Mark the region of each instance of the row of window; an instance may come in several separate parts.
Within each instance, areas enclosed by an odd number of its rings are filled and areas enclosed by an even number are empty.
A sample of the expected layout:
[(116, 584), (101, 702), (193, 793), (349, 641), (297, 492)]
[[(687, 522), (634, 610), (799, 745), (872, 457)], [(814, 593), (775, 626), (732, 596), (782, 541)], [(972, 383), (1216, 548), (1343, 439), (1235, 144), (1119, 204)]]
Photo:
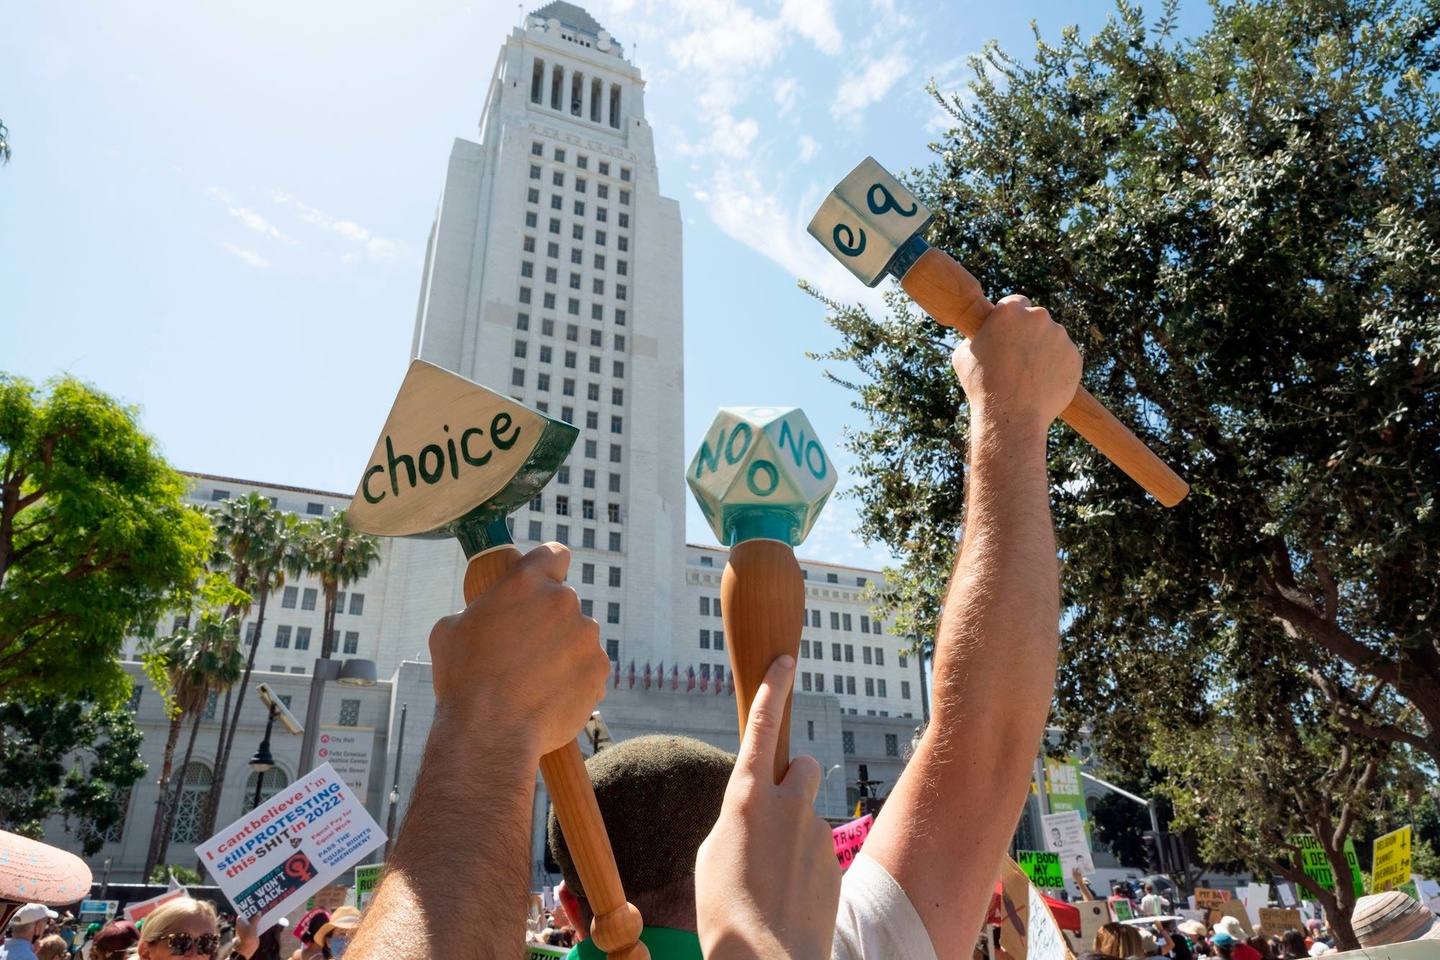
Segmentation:
[[(558, 217), (549, 217), (547, 224), (548, 233), (555, 235), (562, 235), (562, 220)], [(526, 211), (525, 218), (525, 226), (529, 229), (539, 229), (539, 217), (537, 211)], [(571, 231), (571, 238), (575, 240), (584, 241), (586, 232), (584, 223), (573, 223)], [(593, 242), (599, 246), (606, 246), (608, 237), (606, 231), (597, 228), (593, 235)], [(630, 225), (630, 218), (628, 213), (620, 212), (616, 218), (616, 226), (621, 229), (628, 229)], [(623, 245), (620, 249), (628, 249)], [(622, 295), (617, 299), (625, 299)]]
[[(601, 358), (597, 355), (592, 354), (587, 357), (587, 372), (594, 374), (601, 374)], [(612, 360), (612, 376), (618, 379), (623, 379), (625, 375), (625, 366), (623, 360)], [(564, 366), (571, 369), (578, 369), (577, 365), (578, 357), (574, 351), (565, 351)], [(574, 387), (573, 380), (562, 384), (568, 395), (573, 395)], [(515, 368), (514, 372), (519, 374), (522, 387), (525, 372), (523, 368)], [(547, 379), (548, 384), (548, 374), (543, 374)]]
[(725, 639), (723, 630), (717, 630), (701, 629), (699, 632), (699, 645), (701, 649), (710, 649), (721, 650), (725, 649)]
[[(611, 601), (606, 603), (606, 615), (605, 622), (609, 624), (620, 624), (621, 608), (620, 603)], [(582, 615), (594, 618), (594, 600), (583, 597), (580, 601)]]
[[(577, 154), (575, 162), (576, 167), (581, 170), (589, 170), (589, 157), (584, 154)], [(552, 158), (558, 163), (565, 163), (567, 159), (567, 152), (565, 148), (555, 147)], [(539, 141), (532, 141), (531, 148), (531, 155), (543, 158), (544, 152), (544, 144)], [(607, 161), (599, 160), (597, 168), (598, 173), (603, 176), (609, 176), (611, 164)], [(632, 178), (631, 168), (620, 166), (619, 171), (620, 180), (624, 182), (630, 182)]]
[[(217, 502), (232, 499), (232, 491), (224, 489), (216, 488), (211, 491), (210, 502)], [(323, 515), (324, 504), (316, 502), (308, 502), (306, 508), (306, 515), (319, 516)], [(268, 497), (271, 508), (278, 508), (278, 497)]]
[[(566, 495), (557, 495), (554, 499), (555, 513), (560, 516), (571, 516), (570, 496)], [(581, 501), (580, 513), (581, 519), (596, 520), (596, 504), (594, 500), (585, 499)], [(618, 523), (623, 522), (621, 504), (609, 502), (606, 506), (606, 518), (609, 522)], [(533, 512), (540, 512), (544, 510), (544, 496), (538, 494), (529, 501), (529, 509)], [(586, 474), (592, 474), (591, 481), (588, 485), (593, 487), (593, 471), (586, 470)]]
[[(801, 691), (806, 692), (826, 693), (826, 675), (822, 673), (801, 672)], [(863, 682), (864, 696), (886, 698), (888, 694), (887, 681), (883, 678), (864, 677)], [(856, 676), (833, 675), (833, 686), (830, 692), (852, 696), (857, 694)], [(911, 699), (909, 681), (901, 681), (901, 699)]]
[[(557, 310), (557, 298), (555, 293), (546, 291), (542, 294), (541, 303), (542, 309)], [(533, 289), (522, 285), (519, 289), (518, 299), (520, 304), (529, 305), (533, 304)], [(580, 299), (567, 297), (567, 315), (580, 316)], [(614, 292), (617, 301), (626, 301), (628, 297), (628, 285), (616, 283)], [(603, 280), (596, 278), (594, 293), (603, 295), (604, 291)]]
[[(548, 83), (547, 78), (547, 63), (537, 56), (532, 65), (531, 103), (543, 106), (547, 104), (551, 108), (597, 124), (605, 123), (616, 129), (620, 129), (622, 88), (618, 83), (604, 81), (598, 77), (587, 77), (579, 70), (570, 69), (567, 83), (566, 70), (561, 64), (548, 64)], [(563, 159), (564, 151), (556, 148), (557, 159)]]
[[(843, 613), (831, 611), (829, 617), (830, 629), (854, 632), (854, 622), (850, 613)], [(871, 619), (869, 615), (859, 615), (861, 633), (883, 635), (883, 624), (879, 618)], [(817, 609), (809, 609), (808, 614), (808, 625), (813, 628), (822, 628), (822, 612)]]
[[(831, 659), (837, 662), (855, 662), (855, 648), (853, 644), (845, 644), (831, 642)], [(824, 659), (824, 642), (820, 641), (801, 640), (801, 659)], [(861, 646), (863, 662), (868, 665), (885, 666), (884, 647)], [(900, 666), (905, 667), (907, 659), (903, 655), (900, 659)]]
[[(581, 564), (581, 583), (588, 585), (596, 584), (596, 564), (586, 562)], [(622, 587), (622, 568), (613, 565), (608, 567), (608, 586), (614, 588)]]
[[(884, 735), (885, 745), (885, 756), (890, 757), (900, 757), (898, 734), (888, 733)], [(855, 737), (853, 731), (842, 731), (842, 749), (844, 754), (851, 755), (856, 754)], [(875, 715), (875, 711), (866, 711), (870, 715)], [(889, 715), (882, 711), (881, 716)]]
[[(532, 542), (542, 542), (546, 539), (541, 521), (531, 520), (528, 524), (526, 539)], [(571, 529), (569, 524), (557, 523), (554, 528), (553, 540), (565, 545), (571, 545)], [(586, 549), (597, 549), (596, 529), (584, 526), (581, 530), (581, 548)], [(619, 531), (610, 531), (607, 535), (607, 551), (616, 553), (621, 552), (621, 535)]]
[[(532, 278), (536, 276), (535, 264), (533, 260), (521, 260), (520, 274), (522, 278)], [(545, 283), (559, 283), (559, 267), (547, 266), (544, 270)], [(569, 288), (574, 289), (581, 289), (582, 274), (570, 270), (567, 277)], [(604, 278), (593, 278), (592, 293), (604, 295)], [(628, 261), (619, 259), (616, 263), (617, 275), (628, 276)], [(605, 256), (598, 253), (593, 255), (596, 268), (604, 269)]]
[[(310, 650), (312, 635), (312, 628), (308, 626), (293, 627), (292, 635), (292, 625), (281, 625), (276, 626), (274, 648), (291, 649), (293, 640), (293, 650)], [(345, 631), (341, 639), (341, 646), (343, 654), (352, 655), (358, 653), (359, 631)], [(256, 638), (256, 622), (246, 623), (244, 642), (246, 646), (254, 645)]]
[[(572, 185), (575, 192), (579, 194), (586, 194), (588, 189), (588, 179), (577, 174), (573, 176)], [(608, 200), (610, 195), (610, 184), (597, 181), (595, 194), (598, 199)], [(563, 188), (566, 183), (566, 175), (564, 171), (554, 170), (551, 179), (552, 185)], [(629, 189), (620, 188), (617, 194), (620, 205), (629, 206), (631, 202), (631, 193)], [(542, 181), (542, 167), (538, 164), (531, 164), (528, 177), (533, 181)], [(538, 188), (531, 187), (528, 197), (532, 203), (538, 200)], [(622, 171), (622, 179), (628, 181), (628, 168)], [(557, 150), (557, 154), (563, 159), (564, 150)], [(608, 171), (608, 164), (601, 163)]]
[[(597, 473), (594, 469), (582, 468), (582, 486), (588, 489), (596, 488)], [(569, 484), (571, 480), (571, 472), (569, 464), (563, 464), (557, 470), (555, 477), (555, 483), (562, 485)], [(621, 475), (611, 471), (608, 475), (608, 491), (617, 493), (621, 491)], [(532, 510), (537, 509), (532, 502)]]
[[(541, 318), (540, 332), (542, 336), (553, 336), (555, 332), (555, 320), (548, 318)], [(590, 347), (603, 348), (603, 331), (596, 329), (589, 331), (588, 338)], [(517, 313), (516, 330), (528, 332), (531, 328), (529, 313)], [(566, 324), (566, 341), (579, 342), (579, 324)], [(625, 310), (615, 310), (617, 325), (625, 325), (626, 320)], [(592, 308), (592, 318), (603, 322), (602, 312), (598, 304)], [(620, 339), (618, 349), (624, 350), (624, 341)]]
[[(282, 592), (281, 607), (287, 609), (296, 609), (298, 599), (300, 609), (309, 611), (317, 608), (318, 592), (317, 588), (303, 588), (303, 594), (300, 587), (286, 586)], [(349, 614), (354, 615), (363, 615), (365, 597), (364, 593), (350, 593), (349, 598)], [(338, 591), (336, 599), (336, 614), (346, 614), (347, 593)]]

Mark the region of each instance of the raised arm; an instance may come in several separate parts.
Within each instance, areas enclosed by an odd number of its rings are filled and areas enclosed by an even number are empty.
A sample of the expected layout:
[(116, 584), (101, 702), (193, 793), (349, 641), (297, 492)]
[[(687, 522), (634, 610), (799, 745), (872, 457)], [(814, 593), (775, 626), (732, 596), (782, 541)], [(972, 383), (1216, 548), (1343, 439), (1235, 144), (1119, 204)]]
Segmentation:
[(428, 956), (521, 957), (529, 895), (531, 819), (536, 771), (540, 757), (575, 738), (603, 695), (609, 664), (599, 644), (597, 622), (581, 614), (575, 591), (563, 584), (570, 552), (558, 544), (545, 544), (532, 551), (465, 610), (436, 624), (430, 639), (437, 710), (410, 805), (380, 885), (346, 957), (356, 960)]
[(938, 951), (972, 942), (981, 926), (1003, 857), (1028, 793), (1033, 760), (1041, 740), (1053, 693), (1058, 641), (1059, 589), (1045, 460), (1047, 428), (1076, 392), (1080, 367), (1077, 351), (1062, 328), (1022, 296), (1002, 299), (975, 338), (961, 343), (952, 360), (969, 399), (971, 434), (963, 539), (935, 641), (933, 717), (914, 755), (891, 794), (863, 850), (901, 884)]

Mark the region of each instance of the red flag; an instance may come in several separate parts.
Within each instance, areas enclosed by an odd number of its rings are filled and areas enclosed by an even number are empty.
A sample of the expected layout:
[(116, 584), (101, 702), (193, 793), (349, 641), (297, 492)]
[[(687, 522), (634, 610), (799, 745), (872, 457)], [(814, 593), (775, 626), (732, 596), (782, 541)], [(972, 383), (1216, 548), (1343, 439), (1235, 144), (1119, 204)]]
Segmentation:
[(628, 674), (629, 687), (633, 689), (636, 681), (636, 673), (634, 660), (629, 663)]
[(726, 682), (726, 694), (733, 696), (735, 691), (734, 684), (734, 676), (732, 671), (727, 675)]
[(716, 695), (720, 695), (722, 692), (722, 686), (721, 679), (725, 674), (723, 667), (716, 667), (717, 671), (715, 677), (715, 691)]
[(708, 664), (702, 664), (700, 668), (700, 678), (699, 687), (701, 692), (707, 692), (710, 678), (710, 669)]
[(652, 681), (652, 668), (648, 661), (647, 662), (644, 667), (643, 678), (644, 689), (650, 689)]
[(694, 667), (690, 666), (687, 670), (688, 681), (687, 686), (687, 692), (690, 692), (694, 690), (696, 685), (696, 676)]
[(671, 682), (671, 691), (678, 690), (679, 678), (678, 664), (676, 665), (672, 665)]

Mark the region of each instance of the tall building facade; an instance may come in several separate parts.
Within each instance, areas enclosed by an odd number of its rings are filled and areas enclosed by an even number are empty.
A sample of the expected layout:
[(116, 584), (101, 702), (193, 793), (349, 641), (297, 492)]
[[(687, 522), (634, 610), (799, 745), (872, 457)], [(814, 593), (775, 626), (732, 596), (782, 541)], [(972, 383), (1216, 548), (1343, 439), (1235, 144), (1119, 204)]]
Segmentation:
[[(651, 128), (644, 119), (643, 80), (619, 43), (578, 6), (558, 1), (536, 11), (504, 42), (481, 114), (479, 142), (455, 141), (425, 259), (411, 354), (502, 392), (581, 429), (573, 454), (540, 496), (514, 517), (514, 535), (521, 546), (556, 539), (572, 549), (572, 583), (602, 628), (602, 641), (615, 662), (669, 659), (681, 608), (684, 537), (682, 330), (681, 224), (678, 203), (660, 195)], [(458, 571), (437, 579), (425, 545), (409, 545), (416, 597), (458, 586)]]

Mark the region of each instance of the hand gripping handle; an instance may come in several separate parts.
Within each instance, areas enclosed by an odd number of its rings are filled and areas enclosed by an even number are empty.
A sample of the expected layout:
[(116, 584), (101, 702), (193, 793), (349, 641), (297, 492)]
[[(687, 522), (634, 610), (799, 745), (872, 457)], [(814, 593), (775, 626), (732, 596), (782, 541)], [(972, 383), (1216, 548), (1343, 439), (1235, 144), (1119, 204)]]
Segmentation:
[[(1081, 385), (1072, 401), (1060, 414), (1061, 418), (1166, 507), (1173, 507), (1185, 497), (1189, 490), (1188, 484), (1156, 455)], [(974, 337), (994, 307), (987, 299), (977, 280), (962, 266), (942, 250), (930, 247), (901, 278), (901, 286), (918, 305), (941, 324), (957, 329), (967, 337)]]
[[(578, 743), (573, 740), (565, 746), (542, 757), (539, 765), (594, 917), (590, 932), (592, 941), (613, 960), (649, 960), (648, 948), (638, 940), (643, 924), (639, 911), (626, 901), (616, 863)], [(464, 598), (469, 605), (523, 556), (516, 547), (507, 545), (472, 556), (464, 577)]]

